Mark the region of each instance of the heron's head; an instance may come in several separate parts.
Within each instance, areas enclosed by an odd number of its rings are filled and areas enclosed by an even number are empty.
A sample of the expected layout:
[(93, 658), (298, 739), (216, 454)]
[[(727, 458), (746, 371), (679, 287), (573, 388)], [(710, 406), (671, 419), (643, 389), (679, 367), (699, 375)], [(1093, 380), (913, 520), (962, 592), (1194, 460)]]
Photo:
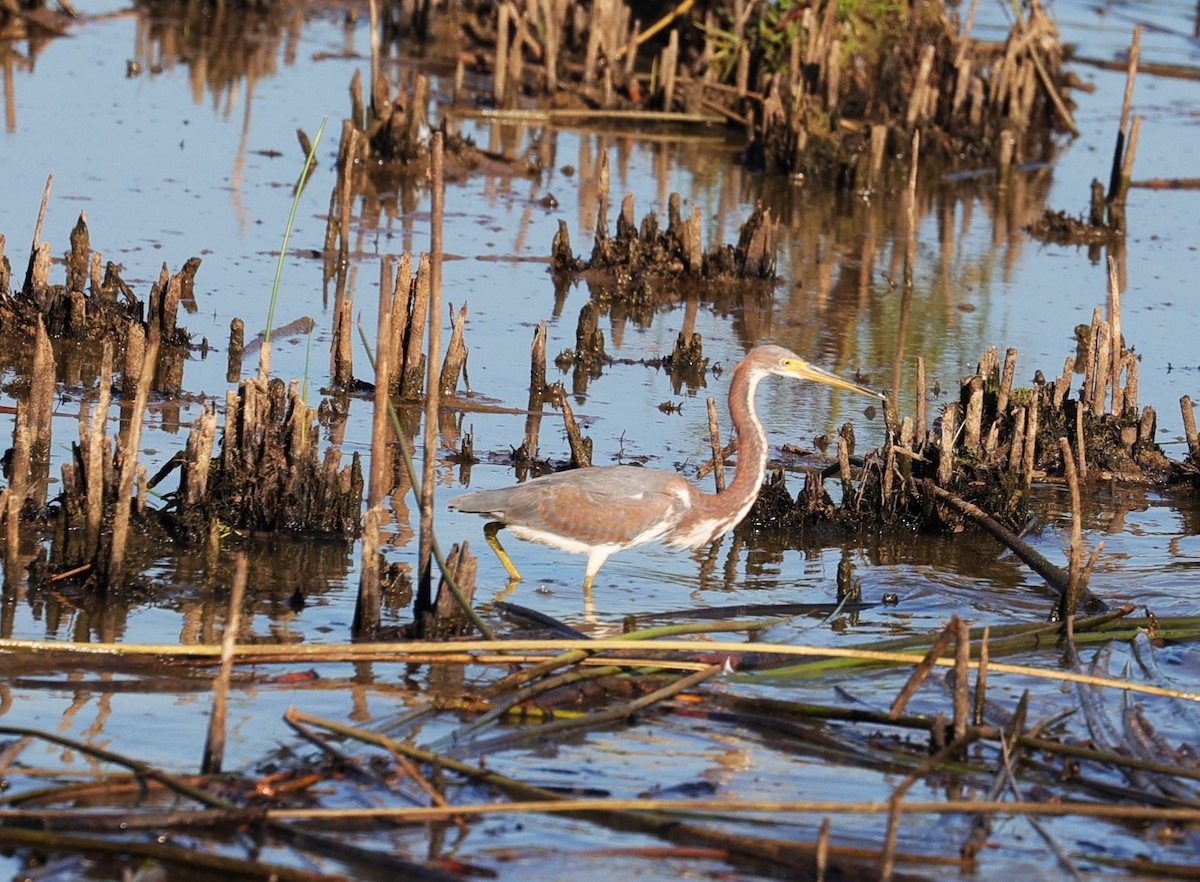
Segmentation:
[(886, 396), (815, 366), (786, 348), (775, 345), (764, 345), (755, 348), (747, 356), (744, 363), (752, 369), (763, 373), (796, 378), (820, 383), (880, 400), (886, 400)]

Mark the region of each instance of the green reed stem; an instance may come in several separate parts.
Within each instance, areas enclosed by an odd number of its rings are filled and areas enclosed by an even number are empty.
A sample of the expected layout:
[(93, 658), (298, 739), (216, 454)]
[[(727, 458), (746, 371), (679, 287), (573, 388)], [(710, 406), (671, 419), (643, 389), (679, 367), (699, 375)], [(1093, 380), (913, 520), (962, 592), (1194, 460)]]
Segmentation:
[[(274, 314), (280, 287), (283, 268), (301, 194), (314, 162), (315, 154), (329, 117), (324, 117), (316, 134), (306, 160), (293, 196), (291, 207), (285, 228), (273, 283), (266, 324), (264, 346), (270, 345)], [(307, 363), (305, 383), (307, 384)]]

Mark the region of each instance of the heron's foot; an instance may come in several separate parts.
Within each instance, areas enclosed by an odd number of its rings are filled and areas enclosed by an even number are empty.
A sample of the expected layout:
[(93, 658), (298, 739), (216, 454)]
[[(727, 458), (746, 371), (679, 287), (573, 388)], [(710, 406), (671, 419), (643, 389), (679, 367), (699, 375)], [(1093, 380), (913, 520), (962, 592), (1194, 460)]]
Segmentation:
[(485, 525), (484, 530), (485, 539), (504, 567), (510, 578), (510, 590), (522, 577), (510, 557), (499, 541), (498, 534), (505, 526), (502, 522), (494, 521)]

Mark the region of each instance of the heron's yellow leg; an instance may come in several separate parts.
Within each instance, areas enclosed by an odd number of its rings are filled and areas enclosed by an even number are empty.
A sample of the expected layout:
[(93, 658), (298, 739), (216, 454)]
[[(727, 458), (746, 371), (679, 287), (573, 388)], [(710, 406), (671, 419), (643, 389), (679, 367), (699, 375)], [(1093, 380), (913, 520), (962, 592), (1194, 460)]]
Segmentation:
[(594, 574), (587, 574), (583, 584), (583, 589), (586, 594), (590, 594), (591, 593), (594, 581)]
[(497, 520), (486, 524), (484, 528), (484, 535), (487, 542), (508, 573), (511, 581), (515, 582), (521, 580), (521, 575), (499, 541), (497, 533), (506, 526)]

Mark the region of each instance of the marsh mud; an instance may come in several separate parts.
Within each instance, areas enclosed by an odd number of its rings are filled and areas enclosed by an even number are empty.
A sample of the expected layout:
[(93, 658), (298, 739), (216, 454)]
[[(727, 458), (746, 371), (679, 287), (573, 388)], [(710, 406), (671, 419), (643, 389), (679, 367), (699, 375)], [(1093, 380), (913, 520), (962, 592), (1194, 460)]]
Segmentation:
[[(1124, 188), (1118, 225), (1091, 198), (1129, 134), (1121, 112), (1133, 26), (1142, 22), (1145, 69), (1196, 66), (1195, 47), (1166, 3), (1098, 14), (1079, 4), (1025, 8), (1016, 22), (995, 7), (915, 13), (898, 40), (827, 5), (770, 7), (772, 17), (749, 25), (732, 6), (628, 9), (623, 3), (466, 5), (358, 4), (139, 4), (131, 9), (94, 1), (70, 14), (0, 5), (5, 108), (0, 436), (5, 439), (3, 643), (4, 873), (112, 879), (142, 863), (325, 878), (630, 875), (891, 878), (1173, 876), (1195, 863), (1195, 817), (1152, 814), (1194, 807), (1195, 682), (1196, 497), (1195, 218), (1188, 191)], [(722, 400), (734, 363), (757, 342), (776, 341), (859, 383), (889, 391), (886, 407), (805, 385), (764, 384), (758, 400), (775, 470), (743, 527), (690, 556), (651, 546), (614, 556), (584, 598), (581, 558), (513, 542), (524, 581), (510, 585), (474, 520), (446, 509), (448, 496), (574, 462), (647, 464), (709, 484), (736, 455)], [(603, 638), (656, 625), (718, 629), (687, 650), (588, 651), (630, 674), (542, 668), (541, 656), (410, 642), (350, 645), (370, 575), (378, 636), (411, 638), (423, 585), (420, 520), (399, 445), (431, 469), (435, 533), (475, 568), (477, 611), (497, 635)], [(1131, 99), (1142, 130), (1135, 179), (1195, 176), (1194, 95), (1168, 76), (1143, 74)], [(915, 666), (779, 657), (783, 649), (925, 653), (932, 646), (961, 661), (950, 678), (910, 679)], [(362, 817), (323, 837), (329, 817), (270, 814), (444, 801), (465, 807), (405, 824)], [(607, 805), (521, 816), (496, 813), (497, 795), (548, 802), (568, 794), (643, 800), (638, 813)], [(466, 364), (430, 373), (425, 305), (438, 277), (444, 300), (432, 322), (465, 345)], [(1106, 230), (1084, 246), (1030, 238), (1040, 218), (1085, 210)], [(429, 259), (436, 212), (427, 150), (436, 129), (447, 144), (440, 264)], [(224, 777), (213, 774), (210, 719), (225, 717)], [(213, 651), (226, 633), (237, 639), (223, 681)], [(380, 443), (377, 401), (392, 400), (397, 417)], [(650, 797), (678, 800), (688, 819), (646, 807)], [(1016, 667), (977, 676), (981, 652)], [(1004, 779), (1011, 769), (1021, 798), (1000, 809)], [(428, 377), (444, 397), (427, 426)], [(1026, 828), (1033, 806), (1066, 806)], [(852, 43), (875, 53), (845, 65)], [(99, 776), (106, 794), (80, 795)]]

